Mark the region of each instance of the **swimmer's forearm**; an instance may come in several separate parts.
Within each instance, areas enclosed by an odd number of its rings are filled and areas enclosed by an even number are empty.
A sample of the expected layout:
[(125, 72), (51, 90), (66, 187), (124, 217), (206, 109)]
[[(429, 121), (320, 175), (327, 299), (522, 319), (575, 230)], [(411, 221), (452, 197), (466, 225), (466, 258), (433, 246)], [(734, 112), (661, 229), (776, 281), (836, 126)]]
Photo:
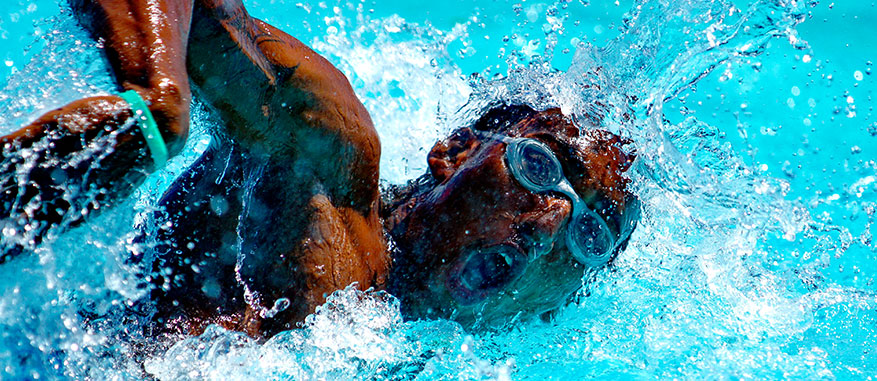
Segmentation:
[[(30, 180), (27, 185), (6, 183), (13, 180), (12, 171), (17, 173), (18, 183), (28, 176), (28, 165), (37, 170), (41, 166), (56, 166), (54, 173), (70, 182), (79, 181), (87, 188), (101, 188), (111, 196), (128, 194), (131, 190), (131, 183), (138, 183), (154, 165), (146, 146), (146, 140), (133, 122), (131, 106), (120, 97), (113, 95), (81, 99), (47, 113), (32, 123), (6, 136), (0, 136), (2, 175), (0, 189), (4, 194), (0, 200), (14, 200), (13, 204), (0, 204), (0, 218), (15, 214), (15, 209), (32, 200), (41, 199), (48, 203), (60, 201), (51, 198), (49, 189), (63, 184), (51, 184), (52, 178)], [(120, 86), (127, 90), (133, 90), (145, 101), (171, 156), (181, 151), (188, 132), (188, 109), (191, 96), (185, 69), (185, 47), (192, 5), (192, 0), (70, 0), (71, 6), (83, 25), (105, 41), (106, 53)], [(89, 160), (88, 155), (101, 158), (99, 165), (86, 170), (78, 167)], [(56, 222), (58, 213), (47, 211), (44, 221)], [(26, 163), (23, 156), (40, 162)]]
[[(130, 105), (119, 96), (103, 96), (79, 100), (44, 115), (32, 123), (0, 139), (0, 220), (6, 228), (13, 228), (27, 237), (14, 244), (20, 248), (33, 248), (51, 226), (68, 226), (78, 224), (86, 214), (93, 213), (102, 205), (129, 194), (155, 166), (143, 134), (135, 123)], [(193, 0), (70, 0), (71, 7), (83, 26), (104, 42), (106, 55), (121, 88), (135, 91), (145, 102), (169, 153), (173, 155), (181, 150), (188, 132), (188, 108), (191, 97), (186, 71), (185, 58)], [(0, 263), (13, 244), (3, 239), (0, 243)]]
[[(33, 237), (16, 244), (21, 248), (38, 244), (47, 230), (57, 225), (75, 226), (88, 214), (96, 211), (103, 205), (128, 195), (142, 182), (153, 164), (145, 139), (133, 121), (133, 113), (127, 103), (117, 96), (102, 96), (79, 100), (44, 115), (32, 123), (6, 136), (0, 136), (0, 146), (4, 147), (0, 155), (0, 219), (13, 221), (19, 236), (28, 235)], [(161, 133), (176, 148), (185, 137), (175, 133), (179, 128), (166, 129)], [(0, 263), (9, 247), (4, 243), (0, 248)]]
[[(51, 136), (76, 136), (79, 144), (67, 145), (52, 145), (50, 154), (58, 157), (70, 155), (82, 150), (83, 146), (101, 134), (108, 134), (126, 124), (133, 124), (133, 113), (129, 104), (118, 96), (100, 96), (77, 100), (65, 106), (46, 113), (30, 124), (5, 136), (0, 136), (0, 145), (11, 151), (17, 151), (29, 148)], [(185, 141), (188, 127), (186, 122), (181, 126), (178, 120), (171, 120), (165, 112), (151, 110), (159, 124), (161, 134), (172, 153), (178, 153)], [(114, 145), (113, 150), (140, 150), (144, 140), (138, 129), (130, 129), (117, 136), (118, 142)]]

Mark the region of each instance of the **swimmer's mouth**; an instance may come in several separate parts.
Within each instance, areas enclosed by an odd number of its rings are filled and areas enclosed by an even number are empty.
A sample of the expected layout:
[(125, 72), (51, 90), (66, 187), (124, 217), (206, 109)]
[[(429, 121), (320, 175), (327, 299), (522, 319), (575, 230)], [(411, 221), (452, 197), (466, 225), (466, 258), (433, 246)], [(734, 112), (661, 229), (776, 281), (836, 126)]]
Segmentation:
[(517, 245), (507, 243), (488, 247), (467, 249), (460, 260), (450, 269), (447, 280), (447, 286), (452, 296), (462, 305), (469, 305), (479, 302), (520, 276), (527, 264), (526, 255)]

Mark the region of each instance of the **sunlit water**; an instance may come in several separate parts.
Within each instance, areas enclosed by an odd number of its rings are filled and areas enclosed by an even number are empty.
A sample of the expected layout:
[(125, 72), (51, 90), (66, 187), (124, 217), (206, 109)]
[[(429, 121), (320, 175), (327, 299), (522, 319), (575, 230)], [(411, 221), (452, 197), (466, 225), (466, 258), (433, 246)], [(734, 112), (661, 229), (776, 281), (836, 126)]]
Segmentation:
[[(437, 138), (472, 119), (491, 101), (525, 102), (538, 107), (557, 106), (582, 121), (592, 121), (634, 140), (638, 158), (630, 176), (644, 205), (643, 220), (613, 269), (597, 275), (571, 305), (562, 309), (553, 322), (523, 322), (498, 332), (468, 332), (451, 321), (402, 321), (396, 300), (387, 294), (341, 290), (299, 329), (285, 332), (266, 342), (256, 342), (243, 335), (212, 328), (200, 337), (181, 339), (138, 338), (137, 319), (122, 307), (142, 299), (143, 278), (125, 260), (130, 252), (150, 249), (132, 241), (136, 229), (168, 183), (207, 147), (211, 116), (196, 102), (192, 116), (195, 132), (184, 154), (150, 179), (134, 196), (81, 227), (51, 239), (31, 255), (0, 266), (0, 379), (61, 378), (140, 378), (143, 370), (160, 379), (578, 379), (587, 377), (692, 378), (864, 378), (877, 376), (877, 286), (877, 250), (871, 233), (877, 199), (877, 123), (873, 115), (875, 82), (869, 53), (877, 49), (873, 31), (877, 10), (872, 2), (761, 1), (463, 2), (449, 11), (435, 2), (298, 4), (298, 1), (247, 1), (249, 11), (307, 42), (345, 72), (374, 119), (383, 141), (382, 177), (386, 183), (400, 183), (424, 173), (426, 152)], [(84, 95), (106, 93), (112, 86), (98, 48), (55, 3), (22, 1), (2, 5), (0, 66), (7, 84), (0, 94), (0, 131), (9, 131), (47, 110)], [(148, 359), (132, 358), (134, 342), (171, 348)], [(85, 326), (85, 313), (103, 317)]]

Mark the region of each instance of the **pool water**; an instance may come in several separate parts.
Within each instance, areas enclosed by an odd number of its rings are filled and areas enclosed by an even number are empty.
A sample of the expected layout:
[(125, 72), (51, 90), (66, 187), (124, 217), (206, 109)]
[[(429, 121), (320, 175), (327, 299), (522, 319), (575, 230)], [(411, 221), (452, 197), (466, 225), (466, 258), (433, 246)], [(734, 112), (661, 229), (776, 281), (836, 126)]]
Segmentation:
[[(877, 246), (871, 238), (877, 200), (877, 129), (874, 104), (877, 6), (872, 1), (706, 0), (570, 1), (457, 1), (453, 6), (428, 1), (245, 1), (250, 12), (308, 43), (344, 71), (373, 117), (383, 142), (382, 177), (385, 184), (403, 183), (425, 171), (425, 153), (437, 139), (473, 117), (488, 101), (520, 101), (539, 107), (556, 106), (580, 119), (601, 114), (603, 127), (633, 139), (638, 157), (630, 176), (644, 205), (643, 220), (613, 268), (586, 282), (582, 292), (550, 322), (521, 322), (495, 332), (468, 332), (451, 321), (402, 321), (397, 301), (390, 295), (341, 289), (299, 329), (285, 332), (263, 343), (214, 327), (201, 336), (163, 343), (171, 349), (150, 359), (133, 358), (137, 317), (125, 315), (123, 306), (143, 298), (143, 280), (125, 258), (131, 250), (145, 250), (131, 239), (164, 188), (207, 147), (211, 116), (195, 99), (192, 115), (194, 133), (183, 154), (153, 176), (131, 197), (83, 226), (53, 238), (32, 255), (0, 266), (0, 379), (137, 379), (145, 372), (159, 379), (402, 379), (765, 378), (871, 379), (877, 375)], [(113, 87), (98, 48), (56, 2), (12, 0), (0, 4), (0, 73), (6, 85), (0, 92), (0, 132), (6, 133), (45, 111), (82, 96), (109, 92)], [(102, 316), (95, 324), (83, 325), (83, 310)]]

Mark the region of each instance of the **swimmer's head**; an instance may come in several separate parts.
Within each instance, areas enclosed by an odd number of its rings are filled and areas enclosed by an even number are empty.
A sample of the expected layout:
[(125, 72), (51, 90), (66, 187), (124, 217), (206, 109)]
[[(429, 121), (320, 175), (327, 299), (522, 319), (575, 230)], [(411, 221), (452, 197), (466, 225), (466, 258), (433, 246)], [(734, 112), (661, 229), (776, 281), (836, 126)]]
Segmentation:
[[(638, 204), (628, 190), (628, 181), (623, 175), (634, 158), (622, 149), (624, 140), (606, 131), (590, 129), (583, 132), (556, 108), (538, 112), (526, 106), (503, 106), (490, 110), (472, 126), (461, 129), (434, 146), (428, 157), (430, 172), (411, 186), (396, 191), (385, 216), (389, 230), (396, 246), (390, 291), (402, 299), (403, 311), (410, 317), (449, 317), (466, 324), (480, 323), (489, 326), (501, 324), (516, 316), (532, 316), (551, 311), (564, 304), (581, 287), (584, 270), (603, 268), (623, 248), (638, 218)], [(605, 230), (611, 242), (606, 253), (586, 253), (606, 256), (599, 262), (582, 260), (582, 250), (571, 250), (565, 234), (574, 211), (572, 198), (557, 191), (538, 192), (528, 188), (510, 169), (507, 151), (512, 142), (531, 139), (556, 157), (563, 174), (582, 203), (576, 208), (578, 217), (583, 209), (596, 220), (605, 221), (589, 228)]]

